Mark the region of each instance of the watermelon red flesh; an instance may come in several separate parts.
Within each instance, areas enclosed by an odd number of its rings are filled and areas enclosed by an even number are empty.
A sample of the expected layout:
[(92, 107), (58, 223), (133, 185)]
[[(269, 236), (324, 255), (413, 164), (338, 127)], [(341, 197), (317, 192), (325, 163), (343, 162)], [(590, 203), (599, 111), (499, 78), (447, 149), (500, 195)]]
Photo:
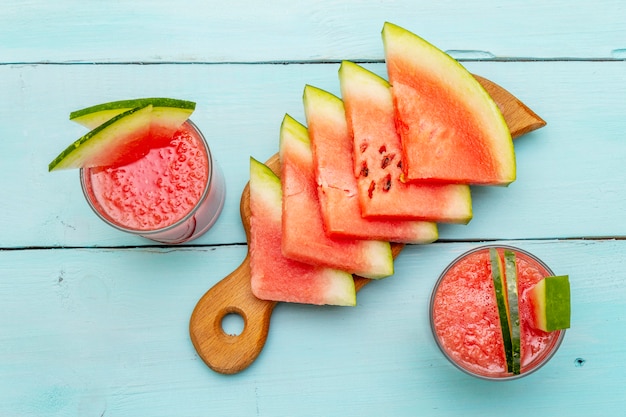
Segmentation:
[(390, 243), (382, 241), (331, 237), (326, 234), (320, 210), (311, 150), (306, 128), (287, 115), (281, 124), (280, 147), (281, 176), (283, 191), (283, 207), (282, 228), (283, 232), (282, 255), (302, 262), (334, 268), (370, 278), (381, 278), (393, 274), (393, 262)]
[(469, 186), (458, 184), (428, 184), (406, 183), (401, 181), (402, 169), (402, 147), (399, 135), (396, 130), (393, 100), (389, 84), (382, 78), (351, 62), (343, 62), (339, 70), (342, 96), (345, 108), (346, 117), (353, 141), (354, 171), (357, 181), (360, 204), (363, 217), (379, 217), (408, 218), (440, 222), (468, 223), (472, 216), (471, 198)]
[(473, 76), (454, 59), (417, 36), (393, 24), (386, 23), (383, 30), (383, 37), (388, 74), (396, 108), (397, 126), (403, 145), (403, 173), (406, 181), (420, 181), (485, 185), (506, 185), (515, 180), (515, 154), (510, 133), (502, 115), (496, 104)]
[(281, 222), (282, 214), (282, 194), (280, 180), (267, 166), (251, 158), (250, 165), (250, 240), (249, 244), (251, 281), (252, 292), (257, 298), (266, 300), (315, 304), (327, 304), (352, 306), (356, 304), (356, 292), (353, 277), (345, 272), (306, 264), (286, 258), (281, 254), (282, 230)]
[(306, 118), (309, 126), (309, 135), (314, 155), (314, 161), (322, 214), (327, 234), (334, 236), (344, 236), (365, 239), (369, 238), (401, 243), (428, 243), (437, 239), (438, 235), (436, 224), (432, 222), (385, 219), (367, 219), (362, 216), (358, 195), (357, 184), (353, 169), (352, 140), (349, 133), (342, 101), (332, 94), (311, 86), (306, 86), (304, 96)]

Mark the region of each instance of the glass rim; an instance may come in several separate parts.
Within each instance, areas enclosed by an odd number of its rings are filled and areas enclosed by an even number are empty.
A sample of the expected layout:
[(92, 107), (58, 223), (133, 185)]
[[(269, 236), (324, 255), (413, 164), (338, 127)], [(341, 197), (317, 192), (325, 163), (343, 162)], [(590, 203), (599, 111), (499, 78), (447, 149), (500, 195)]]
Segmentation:
[(492, 376), (481, 374), (472, 371), (460, 365), (455, 359), (451, 357), (442, 345), (435, 329), (433, 313), (435, 299), (440, 285), (449, 271), (461, 260), (474, 253), (494, 248), (514, 251), (523, 255), (538, 263), (550, 276), (555, 274), (548, 265), (535, 255), (527, 251), (514, 246), (502, 244), (487, 244), (473, 248), (462, 253), (449, 263), (439, 276), (432, 290), (429, 302), (429, 320), (432, 334), (437, 346), (447, 360), (458, 369), (469, 375), (480, 379), (492, 381), (505, 381), (518, 379), (529, 375), (543, 367), (557, 352), (565, 336), (566, 329), (557, 330), (558, 334), (551, 342), (547, 348), (547, 353), (539, 357), (539, 359), (531, 362), (529, 370), (516, 375)]
[(207, 180), (201, 196), (191, 209), (182, 217), (172, 224), (156, 229), (138, 229), (126, 227), (114, 221), (106, 216), (97, 209), (96, 205), (92, 199), (88, 190), (93, 190), (87, 183), (85, 168), (80, 168), (79, 172), (82, 192), (89, 206), (96, 215), (103, 221), (110, 226), (127, 233), (138, 235), (148, 238), (153, 235), (159, 234), (176, 228), (188, 221), (196, 212), (203, 203), (208, 197), (211, 191), (214, 175), (214, 166), (213, 159), (209, 145), (204, 135), (194, 122), (188, 119), (180, 126), (189, 125), (200, 139), (206, 152), (208, 167)]

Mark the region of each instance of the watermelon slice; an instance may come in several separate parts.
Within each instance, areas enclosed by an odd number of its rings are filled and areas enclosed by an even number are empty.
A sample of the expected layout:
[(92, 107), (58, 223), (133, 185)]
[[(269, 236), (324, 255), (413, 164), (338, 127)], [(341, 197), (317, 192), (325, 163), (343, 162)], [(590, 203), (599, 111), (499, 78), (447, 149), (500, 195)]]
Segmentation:
[(428, 184), (406, 183), (401, 181), (402, 167), (402, 145), (396, 129), (393, 100), (389, 83), (377, 75), (354, 63), (345, 61), (341, 65), (339, 71), (341, 90), (348, 125), (353, 139), (354, 173), (357, 179), (360, 206), (364, 217), (379, 217), (408, 218), (440, 222), (467, 224), (473, 215), (469, 185), (453, 184)]
[(515, 180), (516, 172), (514, 148), (508, 127), (498, 107), (481, 85), (461, 64), (445, 53), (409, 31), (390, 23), (385, 23), (382, 33), (388, 74), (392, 89), (398, 121), (397, 125), (403, 146), (403, 173), (406, 181), (420, 181), (485, 185), (506, 185)]
[(282, 195), (280, 179), (265, 165), (251, 157), (250, 162), (250, 245), (249, 250), (252, 293), (258, 298), (266, 300), (315, 304), (328, 304), (350, 306), (356, 305), (356, 292), (353, 278), (349, 273), (322, 267), (309, 265), (286, 258), (281, 253), (282, 234), (281, 229), (282, 207)]
[(521, 327), (519, 305), (518, 276), (517, 269), (517, 262), (515, 252), (508, 250), (504, 250), (504, 268), (506, 281), (511, 334), (512, 352), (512, 373), (516, 375), (521, 373)]
[(535, 328), (548, 332), (570, 328), (570, 321), (571, 309), (569, 276), (567, 275), (546, 277), (533, 286), (528, 293), (530, 299), (533, 307), (533, 324)]
[(191, 101), (169, 98), (156, 97), (152, 98), (144, 98), (116, 101), (104, 103), (92, 106), (72, 112), (69, 116), (70, 120), (89, 128), (93, 129), (117, 115), (131, 109), (151, 105), (152, 107), (151, 138), (152, 147), (159, 147), (166, 146), (180, 126), (188, 119), (195, 109), (196, 103)]
[(501, 258), (495, 248), (489, 248), (491, 271), (496, 299), (499, 318), (505, 353), (506, 363), (508, 372), (513, 372), (513, 351), (508, 301), (507, 290)]
[(353, 146), (346, 120), (343, 102), (335, 96), (318, 88), (307, 85), (304, 91), (304, 100), (306, 117), (309, 126), (308, 133), (313, 151), (319, 198), (326, 231), (329, 235), (365, 239), (375, 239), (401, 243), (429, 243), (435, 241), (438, 236), (437, 226), (434, 222), (379, 219), (364, 219), (359, 203), (357, 182), (354, 175), (352, 150)]
[(135, 108), (119, 114), (78, 139), (58, 155), (49, 165), (49, 171), (85, 167), (108, 166), (116, 165), (127, 158), (129, 154), (128, 150), (137, 146), (138, 143), (150, 133), (152, 114), (152, 105), (139, 108)]
[(280, 151), (281, 175), (283, 191), (283, 229), (282, 252), (286, 257), (311, 264), (321, 265), (342, 270), (368, 278), (382, 278), (393, 274), (393, 259), (389, 242), (383, 241), (331, 237), (326, 234), (320, 210), (313, 160), (309, 139), (303, 126), (287, 115), (282, 122), (280, 133)]

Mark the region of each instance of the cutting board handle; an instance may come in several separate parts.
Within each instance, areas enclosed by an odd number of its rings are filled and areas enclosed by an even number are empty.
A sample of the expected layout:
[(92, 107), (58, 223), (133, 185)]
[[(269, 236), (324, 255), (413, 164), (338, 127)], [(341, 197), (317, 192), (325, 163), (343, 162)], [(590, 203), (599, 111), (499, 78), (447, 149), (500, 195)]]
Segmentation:
[[(254, 361), (261, 351), (264, 345), (268, 334), (271, 314), (276, 303), (257, 299), (252, 293), (250, 286), (250, 271), (249, 254), (238, 268), (207, 291), (197, 304), (192, 314), (190, 322), (190, 334), (193, 345), (204, 361), (214, 371), (225, 374), (231, 374), (236, 373), (246, 368)], [(229, 314), (236, 314), (242, 317), (244, 323), (242, 332), (238, 335), (227, 334), (222, 327), (222, 320)]]
[[(262, 350), (268, 334), (271, 315), (277, 302), (260, 300), (252, 294), (250, 279), (250, 263), (248, 254), (240, 266), (234, 271), (206, 292), (198, 302), (191, 316), (189, 327), (191, 340), (199, 355), (208, 366), (215, 371), (224, 374), (234, 374), (246, 368), (255, 360)], [(482, 77), (475, 76), (487, 92), (491, 95), (503, 114), (513, 138), (543, 127), (547, 123), (509, 92), (498, 85)], [(243, 331), (238, 335), (227, 334), (222, 327), (222, 321), (227, 314), (239, 314), (244, 322)], [(248, 243), (250, 225), (249, 190), (247, 184), (242, 194), (240, 206), (241, 217)], [(266, 163), (274, 172), (279, 173), (280, 165), (278, 155), (274, 155)], [(364, 278), (354, 277), (357, 291), (370, 281)], [(398, 256), (404, 245), (392, 244), (393, 257)]]

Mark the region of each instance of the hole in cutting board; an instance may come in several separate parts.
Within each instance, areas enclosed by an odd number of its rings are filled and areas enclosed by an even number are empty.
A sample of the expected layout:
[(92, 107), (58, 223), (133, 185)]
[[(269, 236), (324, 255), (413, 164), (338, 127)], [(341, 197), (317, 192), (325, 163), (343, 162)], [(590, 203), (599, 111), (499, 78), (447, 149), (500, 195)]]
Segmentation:
[(231, 312), (224, 315), (221, 321), (221, 325), (222, 329), (225, 334), (235, 336), (239, 336), (243, 332), (245, 324), (243, 317), (239, 313), (235, 312)]

